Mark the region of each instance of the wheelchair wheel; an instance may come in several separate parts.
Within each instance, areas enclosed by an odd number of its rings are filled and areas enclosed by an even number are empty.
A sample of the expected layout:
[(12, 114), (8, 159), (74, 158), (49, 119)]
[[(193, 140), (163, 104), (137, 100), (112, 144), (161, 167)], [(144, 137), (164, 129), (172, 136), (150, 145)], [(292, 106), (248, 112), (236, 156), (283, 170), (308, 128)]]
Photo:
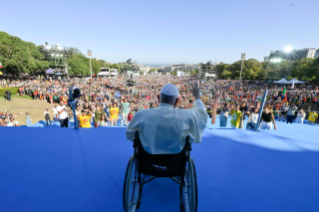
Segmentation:
[(195, 166), (193, 160), (190, 158), (187, 164), (185, 175), (185, 185), (183, 189), (183, 193), (184, 209), (185, 212), (196, 212), (197, 210), (197, 186), (196, 175)]
[(123, 204), (125, 212), (133, 212), (138, 208), (139, 194), (140, 188), (140, 184), (138, 181), (137, 160), (134, 155), (130, 158), (130, 160), (127, 167), (124, 184), (123, 200)]

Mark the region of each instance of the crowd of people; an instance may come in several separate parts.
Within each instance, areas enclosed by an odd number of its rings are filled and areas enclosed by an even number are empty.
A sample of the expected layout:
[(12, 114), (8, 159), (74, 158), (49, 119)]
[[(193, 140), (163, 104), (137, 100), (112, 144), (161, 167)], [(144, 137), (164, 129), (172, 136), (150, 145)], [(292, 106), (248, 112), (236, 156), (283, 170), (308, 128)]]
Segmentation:
[[(85, 128), (105, 126), (126, 126), (138, 111), (159, 106), (158, 95), (162, 87), (169, 82), (177, 86), (180, 93), (177, 109), (192, 109), (194, 101), (192, 96), (190, 83), (196, 79), (189, 77), (178, 77), (158, 75), (137, 76), (135, 86), (127, 86), (126, 78), (74, 78), (67, 81), (48, 78), (42, 78), (31, 80), (0, 80), (0, 88), (19, 87), (18, 93), (13, 95), (27, 95), (38, 101), (45, 101), (52, 106), (44, 109), (44, 117), (47, 127), (51, 125), (52, 121), (59, 122), (62, 127), (68, 127), (70, 122), (74, 122), (74, 116), (77, 120), (80, 127)], [(284, 121), (288, 123), (303, 123), (305, 119), (311, 124), (318, 123), (319, 90), (317, 85), (311, 84), (295, 85), (293, 89), (288, 88), (285, 95), (283, 86), (253, 81), (223, 80), (200, 80), (201, 99), (207, 109), (207, 114), (210, 115), (211, 102), (217, 95), (220, 100), (220, 107), (217, 112), (220, 116), (220, 127), (226, 127), (228, 123), (233, 128), (255, 129), (264, 92), (268, 88), (265, 105), (260, 124), (260, 129), (276, 129), (276, 121)], [(80, 89), (82, 94), (76, 106), (75, 115), (68, 105), (69, 87)], [(0, 126), (20, 126), (20, 123), (14, 120), (16, 116), (7, 111), (1, 111), (0, 116)], [(21, 113), (25, 118), (27, 127), (31, 125), (31, 118), (29, 113)], [(49, 116), (51, 109), (53, 117)]]

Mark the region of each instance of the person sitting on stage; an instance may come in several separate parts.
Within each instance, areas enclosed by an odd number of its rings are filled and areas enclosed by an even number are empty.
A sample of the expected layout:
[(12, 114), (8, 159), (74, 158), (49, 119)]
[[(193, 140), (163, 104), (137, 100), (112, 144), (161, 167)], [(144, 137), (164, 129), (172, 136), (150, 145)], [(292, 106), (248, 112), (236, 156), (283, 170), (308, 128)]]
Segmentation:
[[(135, 134), (138, 131), (142, 146), (149, 154), (175, 154), (180, 152), (184, 146), (186, 137), (190, 135), (190, 141), (200, 143), (203, 130), (205, 129), (208, 117), (205, 107), (200, 98), (200, 90), (198, 85), (196, 82), (192, 87), (193, 96), (195, 100), (193, 109), (176, 109), (179, 101), (179, 92), (176, 86), (172, 84), (166, 84), (161, 90), (160, 95), (157, 96), (160, 103), (159, 108), (146, 109), (138, 111), (129, 124), (126, 133), (127, 140), (134, 140)], [(212, 106), (213, 120), (216, 116), (217, 104), (219, 98), (217, 98)]]

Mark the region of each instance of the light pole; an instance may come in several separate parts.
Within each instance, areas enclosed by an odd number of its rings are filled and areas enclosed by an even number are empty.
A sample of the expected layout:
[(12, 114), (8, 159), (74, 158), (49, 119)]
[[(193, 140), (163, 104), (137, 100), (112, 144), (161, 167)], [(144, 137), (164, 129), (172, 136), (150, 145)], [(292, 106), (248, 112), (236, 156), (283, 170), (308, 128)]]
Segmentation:
[(92, 73), (91, 62), (92, 50), (88, 50), (87, 53), (90, 58), (90, 66), (91, 80), (92, 78)]
[(241, 80), (242, 73), (243, 63), (245, 59), (245, 53), (242, 53), (241, 56), (242, 63), (241, 64), (240, 78), (240, 82)]

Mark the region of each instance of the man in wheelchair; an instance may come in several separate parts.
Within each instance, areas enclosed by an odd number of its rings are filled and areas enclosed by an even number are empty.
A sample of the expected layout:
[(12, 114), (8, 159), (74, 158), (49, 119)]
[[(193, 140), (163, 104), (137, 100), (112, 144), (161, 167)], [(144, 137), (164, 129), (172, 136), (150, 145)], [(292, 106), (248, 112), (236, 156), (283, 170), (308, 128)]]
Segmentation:
[[(200, 92), (199, 85), (196, 83), (192, 85), (192, 93), (195, 100), (193, 109), (176, 109), (179, 101), (179, 92), (176, 86), (172, 84), (166, 84), (162, 89), (158, 98), (161, 105), (157, 108), (142, 110), (137, 113), (132, 120), (129, 125), (126, 132), (127, 139), (133, 141), (134, 153), (129, 162), (127, 167), (124, 186), (123, 199), (124, 211), (129, 212), (134, 211), (140, 207), (143, 185), (157, 177), (168, 177), (179, 184), (180, 198), (180, 210), (193, 212), (197, 211), (197, 187), (195, 165), (190, 155), (191, 147), (191, 142), (201, 142), (202, 133), (205, 128), (207, 122), (208, 116), (204, 105), (200, 99)], [(217, 97), (212, 107), (213, 120), (215, 119), (218, 100)]]

